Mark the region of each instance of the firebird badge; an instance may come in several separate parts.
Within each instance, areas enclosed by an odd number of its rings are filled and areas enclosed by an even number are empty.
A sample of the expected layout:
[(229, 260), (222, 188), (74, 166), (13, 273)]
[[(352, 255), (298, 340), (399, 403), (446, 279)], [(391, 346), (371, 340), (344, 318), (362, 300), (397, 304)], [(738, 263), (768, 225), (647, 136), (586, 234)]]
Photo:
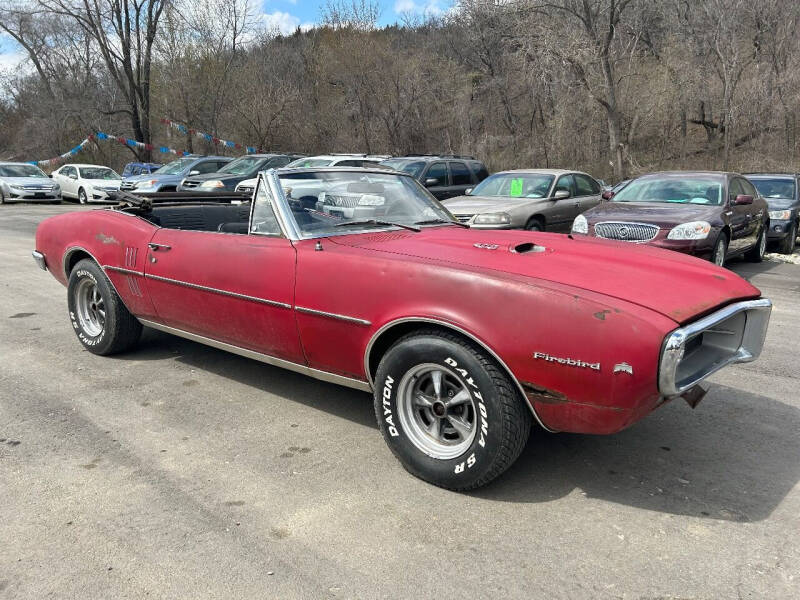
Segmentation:
[(475, 247), (480, 249), (495, 250), (500, 246), (496, 244), (480, 243), (475, 243), (474, 246)]
[(546, 353), (538, 352), (533, 353), (533, 359), (544, 360), (548, 362), (553, 362), (569, 366), (591, 369), (597, 371), (601, 371), (601, 366), (599, 362), (593, 363), (571, 358), (563, 358), (552, 356)]
[(619, 363), (615, 365), (613, 369), (613, 373), (627, 373), (633, 376), (633, 370), (632, 366), (625, 362)]

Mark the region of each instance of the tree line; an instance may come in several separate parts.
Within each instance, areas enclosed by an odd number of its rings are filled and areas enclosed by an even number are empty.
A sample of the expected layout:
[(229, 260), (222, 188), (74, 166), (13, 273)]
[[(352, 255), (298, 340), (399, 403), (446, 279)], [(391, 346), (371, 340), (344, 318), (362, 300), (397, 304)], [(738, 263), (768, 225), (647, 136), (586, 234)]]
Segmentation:
[[(109, 131), (155, 145), (168, 145), (194, 152), (231, 152), (158, 125), (164, 117), (216, 136), (265, 149), (306, 152), (447, 153), (473, 154), (494, 170), (516, 167), (575, 167), (611, 180), (659, 169), (799, 170), (798, 112), (800, 108), (800, 2), (788, 0), (461, 0), (445, 14), (426, 18), (408, 16), (398, 25), (378, 27), (379, 9), (368, 0), (333, 0), (323, 9), (319, 26), (285, 35), (265, 27), (254, 0), (10, 0), (0, 10), (0, 32), (12, 37), (29, 57), (23, 68), (3, 75), (0, 87), (0, 159), (35, 160), (59, 155), (92, 131)], [(151, 159), (145, 150), (100, 144), (82, 158), (116, 166), (133, 159)]]

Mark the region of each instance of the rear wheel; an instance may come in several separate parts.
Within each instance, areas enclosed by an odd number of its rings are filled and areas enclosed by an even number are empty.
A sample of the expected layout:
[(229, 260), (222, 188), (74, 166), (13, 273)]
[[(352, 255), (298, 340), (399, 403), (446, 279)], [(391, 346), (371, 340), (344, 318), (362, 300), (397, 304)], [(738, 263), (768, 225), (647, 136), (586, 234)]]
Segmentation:
[(754, 262), (762, 262), (766, 249), (766, 227), (762, 227), (758, 238), (754, 247), (748, 251), (746, 256), (749, 261)]
[(486, 484), (502, 474), (516, 459), (526, 443), (531, 427), (531, 414), (509, 377), (482, 349), (454, 334), (437, 330), (424, 330), (404, 336), (390, 348), (381, 360), (375, 379), (375, 411), (384, 439), (406, 470), (418, 477), (435, 485), (454, 490), (469, 490)]
[(78, 262), (71, 272), (68, 283), (68, 304), (71, 323), (79, 340), (86, 349), (98, 355), (109, 355), (127, 350), (138, 342), (143, 326), (125, 307), (107, 277), (94, 261), (87, 258)]
[(723, 232), (721, 232), (718, 237), (713, 249), (711, 257), (711, 261), (718, 266), (723, 267), (725, 263), (728, 244), (727, 235)]
[(78, 192), (78, 199), (80, 204), (87, 204), (88, 202), (88, 198), (84, 188), (80, 188)]
[(790, 227), (789, 234), (785, 238), (780, 241), (778, 249), (780, 253), (785, 254), (789, 254), (793, 253), (796, 242), (797, 235), (798, 229), (797, 223), (793, 223)]

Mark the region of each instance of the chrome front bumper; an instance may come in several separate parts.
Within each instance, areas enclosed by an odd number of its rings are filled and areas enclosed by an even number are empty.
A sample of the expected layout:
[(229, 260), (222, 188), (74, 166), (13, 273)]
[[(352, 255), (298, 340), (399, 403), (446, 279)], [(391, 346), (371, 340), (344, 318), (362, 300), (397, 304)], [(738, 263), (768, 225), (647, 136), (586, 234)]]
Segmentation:
[(680, 395), (713, 373), (730, 364), (753, 361), (761, 354), (773, 305), (769, 299), (762, 299), (735, 303), (670, 333), (665, 339), (662, 348), (659, 369), (659, 390), (662, 395), (668, 397)]

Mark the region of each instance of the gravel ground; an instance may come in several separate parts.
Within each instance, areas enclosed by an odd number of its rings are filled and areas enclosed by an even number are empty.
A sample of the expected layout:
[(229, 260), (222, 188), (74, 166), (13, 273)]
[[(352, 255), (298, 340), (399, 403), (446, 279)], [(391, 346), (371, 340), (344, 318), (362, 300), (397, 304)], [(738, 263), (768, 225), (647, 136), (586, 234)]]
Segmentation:
[(729, 368), (713, 377), (709, 393), (694, 412), (683, 402), (672, 402), (624, 433), (602, 437), (535, 432), (518, 463), (495, 484), (472, 494), (456, 494), (432, 487), (406, 474), (385, 446), (374, 421), (370, 396), (310, 379), (157, 332), (147, 332), (138, 351), (105, 359), (81, 350), (67, 320), (65, 290), (29, 258), (36, 224), (45, 217), (77, 206), (0, 206), (0, 598), (561, 598), (800, 598), (800, 409), (798, 363), (800, 352), (800, 266), (769, 261), (756, 265), (734, 260), (730, 268), (754, 282), (775, 304), (765, 350), (759, 362)]

